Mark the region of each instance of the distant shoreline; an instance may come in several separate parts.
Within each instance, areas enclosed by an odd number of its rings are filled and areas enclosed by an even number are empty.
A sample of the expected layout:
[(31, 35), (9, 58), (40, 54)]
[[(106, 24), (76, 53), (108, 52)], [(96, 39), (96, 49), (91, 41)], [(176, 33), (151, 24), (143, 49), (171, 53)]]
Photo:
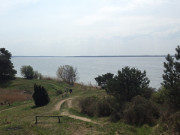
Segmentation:
[(109, 55), (105, 56), (11, 56), (14, 57), (87, 57), (85, 58), (90, 57), (166, 57), (166, 55), (120, 55), (110, 56), (112, 55), (108, 56)]

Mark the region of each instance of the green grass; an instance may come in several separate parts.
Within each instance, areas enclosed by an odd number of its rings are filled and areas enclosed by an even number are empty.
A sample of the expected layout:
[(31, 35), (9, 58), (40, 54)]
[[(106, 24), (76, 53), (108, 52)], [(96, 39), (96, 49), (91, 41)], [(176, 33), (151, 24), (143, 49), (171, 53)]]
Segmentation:
[(113, 135), (117, 134), (126, 135), (147, 135), (151, 133), (152, 127), (146, 126), (140, 127), (136, 127), (125, 124), (122, 122), (113, 123), (108, 120), (108, 118), (92, 118), (86, 115), (80, 113), (80, 112), (76, 107), (68, 109), (66, 103), (64, 102), (63, 109), (67, 110), (72, 114), (83, 117), (86, 117), (99, 122), (101, 124), (95, 124), (73, 119), (65, 116), (61, 118), (61, 123), (59, 124), (57, 118), (41, 118), (36, 126), (35, 121), (35, 115), (59, 115), (59, 111), (53, 112), (52, 110), (55, 104), (61, 100), (66, 98), (62, 98), (61, 95), (57, 96), (56, 94), (56, 90), (60, 89), (64, 91), (65, 88), (68, 87), (73, 89), (73, 93), (68, 96), (73, 97), (75, 96), (79, 98), (87, 96), (99, 96), (106, 95), (105, 91), (97, 89), (92, 87), (84, 86), (77, 84), (74, 86), (69, 86), (68, 84), (51, 80), (26, 80), (21, 78), (17, 78), (17, 79), (8, 84), (0, 86), (1, 88), (11, 90), (25, 90), (33, 93), (33, 86), (35, 83), (44, 86), (48, 92), (50, 97), (50, 103), (46, 106), (34, 108), (34, 104), (33, 100), (24, 101), (20, 102), (15, 102), (10, 106), (6, 105), (0, 106), (0, 135), (69, 135), (73, 134), (100, 135)]

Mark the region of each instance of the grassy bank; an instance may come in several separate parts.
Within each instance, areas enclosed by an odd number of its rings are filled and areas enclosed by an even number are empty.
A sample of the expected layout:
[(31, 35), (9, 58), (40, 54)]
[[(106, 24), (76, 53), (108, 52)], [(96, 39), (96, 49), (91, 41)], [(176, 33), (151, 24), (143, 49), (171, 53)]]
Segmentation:
[[(15, 91), (31, 94), (33, 93), (33, 87), (34, 83), (41, 85), (45, 87), (50, 97), (50, 103), (46, 106), (35, 108), (33, 100), (28, 98), (28, 99), (21, 101), (16, 100), (16, 96), (9, 107), (9, 104), (0, 105), (0, 135), (50, 135), (48, 134), (57, 135), (65, 135), (94, 134), (98, 134), (96, 135), (103, 134), (112, 135), (116, 134), (127, 135), (147, 135), (151, 133), (153, 128), (146, 125), (140, 127), (136, 127), (125, 124), (122, 122), (118, 122), (114, 123), (110, 122), (108, 117), (102, 118), (92, 118), (80, 113), (78, 109), (77, 104), (78, 99), (82, 97), (96, 95), (94, 96), (99, 96), (106, 95), (105, 91), (88, 86), (84, 86), (79, 84), (75, 84), (74, 86), (70, 86), (66, 83), (60, 82), (53, 80), (27, 80), (19, 78), (5, 85), (0, 86), (2, 91), (8, 90), (8, 94), (13, 96), (13, 92)], [(77, 116), (86, 117), (93, 120), (97, 122), (97, 124), (76, 119), (71, 118), (67, 116), (63, 116), (59, 125), (57, 118), (40, 118), (37, 125), (35, 123), (35, 115), (59, 115), (61, 111), (53, 111), (54, 106), (60, 101), (71, 97), (73, 98), (71, 108), (68, 108), (66, 101), (63, 105), (62, 111), (63, 110), (69, 111), (69, 113)], [(63, 90), (67, 87), (72, 88), (74, 92), (67, 97), (63, 97), (60, 95), (56, 95), (56, 90)]]

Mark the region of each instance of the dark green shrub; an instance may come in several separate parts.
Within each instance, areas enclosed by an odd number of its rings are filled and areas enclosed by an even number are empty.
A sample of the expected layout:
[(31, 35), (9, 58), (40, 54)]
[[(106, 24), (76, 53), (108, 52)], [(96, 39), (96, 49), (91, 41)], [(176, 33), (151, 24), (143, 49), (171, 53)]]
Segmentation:
[(139, 126), (144, 124), (148, 124), (151, 125), (155, 124), (155, 123), (159, 116), (159, 112), (157, 108), (154, 104), (143, 97), (139, 96), (137, 96), (133, 98), (131, 102), (127, 103), (123, 112), (123, 118), (125, 121), (126, 122), (133, 125)]
[(110, 116), (112, 112), (112, 105), (114, 102), (115, 101), (113, 97), (104, 97), (101, 99), (100, 99), (96, 97), (92, 96), (93, 97), (88, 97), (81, 99), (79, 104), (81, 109), (81, 112), (90, 116), (94, 116), (101, 117)]
[(56, 93), (56, 95), (60, 95), (64, 93), (63, 92), (62, 90), (57, 90)]
[(112, 97), (103, 97), (103, 98), (98, 100), (97, 102), (97, 106), (96, 109), (97, 107), (96, 114), (99, 118), (100, 117), (110, 116), (112, 112), (112, 105), (114, 101), (114, 98)]
[(81, 112), (90, 116), (95, 116), (96, 112), (97, 100), (97, 98), (93, 96), (91, 97), (87, 97), (80, 100), (79, 105), (81, 109)]
[(168, 111), (162, 113), (164, 114), (161, 114), (161, 117), (159, 122), (157, 126), (156, 125), (153, 131), (152, 130), (152, 135), (179, 135), (180, 133), (180, 112), (173, 113), (168, 110)]
[(168, 127), (167, 131), (172, 134), (179, 134), (180, 132), (180, 112), (175, 112), (177, 113), (173, 113), (166, 115), (164, 115), (164, 120), (163, 118), (161, 119), (163, 124), (164, 123), (169, 126), (166, 127)]
[(163, 87), (161, 87), (158, 91), (154, 92), (152, 96), (152, 100), (156, 103), (161, 104), (167, 103), (167, 97), (168, 91)]
[(141, 96), (147, 98), (145, 99), (150, 99), (152, 96), (154, 92), (155, 94), (155, 89), (150, 87), (146, 88), (145, 88), (138, 94)]
[(112, 112), (110, 116), (110, 120), (113, 122), (116, 122), (120, 120), (123, 116), (124, 102), (118, 102), (118, 100), (114, 100), (113, 104), (111, 104), (112, 110)]
[(38, 106), (43, 106), (48, 104), (50, 100), (47, 92), (44, 87), (43, 87), (39, 85), (34, 84), (36, 85), (34, 85), (34, 90), (33, 97), (35, 104), (38, 108)]

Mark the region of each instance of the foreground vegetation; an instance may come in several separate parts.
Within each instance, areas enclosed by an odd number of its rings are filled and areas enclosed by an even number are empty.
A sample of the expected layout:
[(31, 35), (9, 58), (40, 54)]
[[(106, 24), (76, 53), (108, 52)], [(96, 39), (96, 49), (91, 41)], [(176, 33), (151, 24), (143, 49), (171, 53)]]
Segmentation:
[[(76, 105), (81, 98), (87, 96), (106, 96), (105, 91), (89, 86), (85, 86), (77, 84), (71, 86), (67, 84), (62, 82), (58, 82), (54, 80), (27, 80), (18, 78), (7, 85), (1, 85), (1, 90), (8, 90), (10, 94), (15, 91), (19, 91), (23, 92), (26, 91), (25, 94), (29, 93), (30, 95), (33, 93), (33, 89), (34, 83), (44, 86), (47, 91), (49, 95), (51, 100), (49, 104), (45, 106), (36, 108), (32, 99), (28, 99), (23, 101), (19, 101), (19, 97), (12, 97), (14, 98), (10, 106), (8, 104), (0, 105), (0, 134), (5, 135), (25, 135), (23, 134), (30, 135), (47, 135), (51, 134), (55, 135), (84, 134), (108, 134), (106, 135), (122, 134), (139, 135), (150, 134), (153, 128), (147, 125), (140, 127), (131, 126), (124, 123), (120, 121), (115, 123), (110, 122), (108, 117), (99, 118), (95, 117), (90, 117), (81, 113), (79, 109)], [(72, 114), (90, 118), (97, 122), (97, 124), (82, 121), (71, 118), (65, 116), (61, 119), (61, 123), (59, 124), (57, 118), (42, 118), (36, 126), (35, 121), (35, 115), (58, 115), (61, 113), (58, 111), (52, 111), (56, 103), (60, 101), (70, 97), (74, 97), (73, 106), (72, 108), (67, 108), (65, 104), (63, 105), (63, 109), (68, 110)], [(64, 91), (66, 87), (74, 89), (73, 90), (72, 94), (67, 97), (62, 97), (61, 95), (57, 95), (57, 91), (60, 90)]]
[[(174, 124), (179, 121), (179, 114), (174, 115), (170, 114), (163, 115), (155, 125), (151, 126), (146, 124), (139, 126), (135, 126), (127, 124), (122, 120), (115, 122), (111, 122), (110, 117), (104, 116), (99, 117), (98, 115), (92, 116), (87, 115), (81, 112), (81, 108), (78, 103), (86, 97), (94, 97), (100, 101), (108, 96), (104, 90), (95, 88), (95, 87), (76, 84), (72, 86), (65, 83), (54, 80), (29, 80), (18, 78), (7, 85), (1, 85), (1, 91), (8, 90), (10, 96), (14, 91), (21, 92), (32, 95), (33, 91), (34, 83), (44, 86), (48, 93), (51, 100), (49, 104), (45, 106), (40, 107), (36, 108), (33, 100), (28, 98), (27, 99), (19, 100), (20, 97), (16, 97), (12, 95), (13, 99), (10, 105), (6, 104), (0, 105), (0, 135), (25, 135), (23, 134), (32, 135), (47, 135), (51, 134), (55, 135), (86, 134), (103, 134), (112, 135), (116, 134), (133, 135), (158, 135), (162, 133), (167, 134), (172, 134), (175, 127)], [(37, 125), (35, 123), (35, 115), (59, 115), (63, 111), (67, 111), (71, 114), (78, 116), (87, 118), (92, 120), (96, 122), (96, 123), (81, 121), (83, 120), (74, 119), (64, 115), (61, 119), (61, 123), (59, 124), (57, 118), (41, 118)], [(67, 101), (64, 103), (61, 111), (53, 111), (54, 106), (60, 101), (69, 98), (73, 98), (72, 105), (69, 109)], [(66, 97), (63, 97), (56, 92), (62, 90), (64, 93), (64, 89), (68, 87), (73, 89), (73, 92)], [(168, 123), (167, 118), (169, 121)]]

